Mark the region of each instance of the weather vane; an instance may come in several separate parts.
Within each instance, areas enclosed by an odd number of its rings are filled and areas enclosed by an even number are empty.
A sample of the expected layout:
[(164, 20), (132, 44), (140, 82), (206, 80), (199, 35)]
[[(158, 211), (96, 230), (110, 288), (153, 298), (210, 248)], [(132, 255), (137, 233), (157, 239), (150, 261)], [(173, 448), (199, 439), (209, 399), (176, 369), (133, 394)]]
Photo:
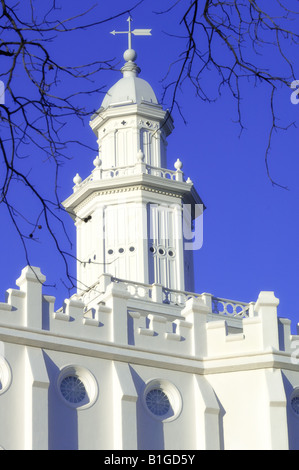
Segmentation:
[(131, 28), (131, 24), (132, 20), (131, 16), (129, 16), (128, 20), (127, 20), (129, 24), (129, 30), (127, 31), (113, 31), (110, 33), (114, 35), (119, 34), (127, 34), (128, 36), (128, 49), (132, 49), (132, 34), (136, 36), (151, 36), (151, 29), (136, 29), (132, 30)]

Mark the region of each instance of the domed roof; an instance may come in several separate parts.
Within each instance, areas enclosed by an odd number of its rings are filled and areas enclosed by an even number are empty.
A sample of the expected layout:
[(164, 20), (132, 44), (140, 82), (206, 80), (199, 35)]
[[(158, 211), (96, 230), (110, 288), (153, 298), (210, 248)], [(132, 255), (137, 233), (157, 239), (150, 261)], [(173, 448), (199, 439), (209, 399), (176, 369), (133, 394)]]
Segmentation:
[(135, 63), (134, 61), (137, 55), (134, 50), (128, 50), (125, 52), (124, 57), (127, 61), (123, 68), (121, 69), (123, 76), (117, 83), (113, 85), (107, 93), (100, 107), (105, 109), (112, 105), (113, 106), (125, 104), (140, 104), (143, 102), (150, 103), (155, 105), (159, 104), (155, 94), (152, 88), (148, 82), (142, 79), (137, 76), (140, 71), (139, 67)]
[(142, 79), (138, 77), (134, 76), (122, 77), (114, 86), (113, 85), (107, 93), (102, 103), (101, 107), (106, 108), (112, 105), (121, 105), (122, 103), (130, 104), (128, 103), (137, 104), (141, 104), (141, 102), (146, 102), (154, 104), (158, 104), (156, 96), (152, 88), (149, 83)]

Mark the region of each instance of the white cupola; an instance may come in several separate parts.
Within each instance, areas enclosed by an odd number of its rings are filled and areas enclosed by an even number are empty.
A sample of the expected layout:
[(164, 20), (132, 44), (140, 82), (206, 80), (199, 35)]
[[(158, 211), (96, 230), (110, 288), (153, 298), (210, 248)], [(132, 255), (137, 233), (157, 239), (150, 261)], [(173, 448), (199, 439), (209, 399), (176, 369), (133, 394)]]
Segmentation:
[(167, 166), (166, 158), (167, 136), (173, 131), (173, 123), (169, 113), (164, 111), (159, 103), (153, 90), (149, 83), (138, 76), (140, 70), (135, 62), (137, 55), (133, 49), (127, 49), (124, 54), (125, 64), (121, 70), (123, 76), (107, 93), (100, 108), (92, 118), (90, 124), (98, 139), (99, 149), (99, 156), (102, 162), (103, 169), (135, 165), (137, 161), (137, 155), (140, 150), (144, 153), (144, 163), (158, 168)]
[[(167, 169), (167, 138), (173, 130), (173, 121), (169, 112), (160, 105), (150, 84), (138, 76), (141, 71), (136, 63), (137, 53), (130, 47), (124, 54), (125, 63), (121, 70), (123, 76), (109, 90), (103, 100), (101, 106), (91, 119), (90, 125), (97, 137), (99, 152), (94, 162), (94, 169), (89, 177), (84, 181), (76, 174), (73, 194), (64, 202), (64, 206), (74, 219), (77, 227), (77, 265), (78, 293), (84, 293), (97, 283), (101, 274), (109, 274), (116, 278), (148, 284), (160, 284), (168, 288), (182, 290), (193, 290), (193, 252), (184, 248), (184, 217), (191, 220), (195, 213), (194, 208), (195, 204), (201, 204), (201, 200), (194, 188), (191, 180), (184, 181), (181, 161), (177, 159), (174, 170)], [(189, 208), (186, 213), (184, 206)]]
[(147, 103), (155, 105), (158, 105), (158, 101), (152, 88), (148, 82), (138, 77), (140, 70), (135, 62), (137, 55), (133, 49), (124, 52), (124, 58), (127, 62), (122, 69), (123, 77), (114, 85), (110, 89), (102, 102), (101, 109), (107, 109), (108, 107), (123, 104), (136, 104)]

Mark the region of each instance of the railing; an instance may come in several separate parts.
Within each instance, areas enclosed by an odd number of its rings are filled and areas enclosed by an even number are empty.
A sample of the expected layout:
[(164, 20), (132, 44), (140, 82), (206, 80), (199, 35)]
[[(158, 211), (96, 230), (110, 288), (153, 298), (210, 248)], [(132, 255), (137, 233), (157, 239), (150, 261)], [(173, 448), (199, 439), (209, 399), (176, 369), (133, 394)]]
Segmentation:
[(183, 307), (185, 306), (187, 301), (192, 298), (196, 299), (205, 297), (205, 301), (209, 303), (210, 301), (211, 309), (211, 313), (216, 314), (227, 315), (225, 316), (244, 318), (248, 317), (249, 315), (250, 304), (242, 302), (215, 297), (211, 295), (207, 294), (197, 294), (190, 292), (184, 292), (166, 288), (163, 288), (163, 303), (166, 303)]
[(124, 166), (107, 169), (103, 169), (100, 167), (96, 167), (93, 171), (91, 175), (82, 181), (82, 180), (78, 174), (74, 180), (75, 184), (74, 188), (74, 192), (83, 187), (90, 182), (100, 180), (104, 180), (127, 176), (137, 174), (143, 173), (151, 175), (156, 176), (174, 181), (183, 181), (183, 172), (179, 169), (175, 170), (175, 171), (167, 169), (156, 167), (140, 162), (134, 165)]
[(155, 167), (149, 166), (151, 165), (146, 165), (147, 174), (151, 174), (151, 175), (160, 177), (165, 179), (169, 179), (174, 181), (179, 180), (179, 175), (178, 171), (174, 171), (166, 169)]
[(162, 290), (163, 294), (163, 303), (165, 303), (179, 306), (183, 307), (185, 306), (187, 301), (191, 298), (198, 299), (196, 298), (201, 298), (201, 294), (196, 294), (194, 293), (181, 291), (167, 288), (163, 288)]
[(157, 284), (147, 284), (121, 279), (105, 274), (101, 276), (100, 281), (81, 294), (81, 298), (85, 303), (89, 303), (97, 298), (101, 298), (105, 293), (108, 286), (111, 282), (121, 284), (125, 286), (131, 297), (135, 299), (172, 305), (177, 307), (184, 308), (189, 299), (201, 299), (209, 308), (211, 314), (219, 315), (223, 315), (240, 319), (249, 317), (254, 315), (254, 304), (252, 304), (231, 300), (216, 297), (209, 294), (199, 294), (191, 292), (183, 291), (167, 288)]
[(131, 281), (119, 279), (120, 278), (111, 277), (111, 281), (116, 283), (120, 283), (126, 286), (128, 291), (132, 297), (144, 300), (152, 300), (153, 295), (152, 290), (152, 285), (149, 285)]
[(135, 165), (131, 166), (118, 167), (109, 169), (102, 170), (102, 179), (108, 179), (126, 176), (133, 175), (137, 173), (138, 173), (137, 169)]
[(250, 304), (231, 300), (214, 297), (212, 297), (212, 313), (217, 314), (228, 315), (226, 316), (245, 318), (249, 316)]

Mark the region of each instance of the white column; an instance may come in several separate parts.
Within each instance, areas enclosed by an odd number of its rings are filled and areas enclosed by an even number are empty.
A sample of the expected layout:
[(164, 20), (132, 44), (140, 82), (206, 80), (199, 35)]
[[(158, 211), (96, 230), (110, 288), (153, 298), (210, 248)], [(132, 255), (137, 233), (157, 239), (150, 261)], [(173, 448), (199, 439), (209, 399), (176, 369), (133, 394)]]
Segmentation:
[(82, 237), (82, 221), (78, 218), (77, 218), (75, 223), (76, 229), (76, 251), (77, 263), (76, 261), (77, 267), (77, 292), (80, 293), (83, 289), (84, 291), (84, 284), (81, 284), (81, 282), (84, 282), (83, 277), (83, 267), (82, 262), (81, 264), (83, 254), (82, 251), (82, 242), (83, 244)]
[(25, 386), (24, 409), (24, 450), (48, 450), (48, 395), (49, 379), (44, 361), (42, 350), (38, 348), (25, 347)]
[(138, 397), (131, 373), (129, 365), (124, 363), (113, 362), (113, 397), (112, 404), (113, 426), (114, 444), (113, 448), (116, 450), (137, 450), (137, 420), (136, 405)]
[(201, 450), (220, 450), (220, 431), (219, 422), (220, 408), (212, 387), (208, 382), (206, 378), (198, 375), (194, 375), (194, 386), (195, 416), (194, 416), (196, 432), (196, 449)]
[(46, 281), (46, 277), (42, 274), (39, 268), (30, 266), (23, 269), (20, 278), (16, 282), (17, 286), (19, 286), (21, 291), (22, 291), (26, 294), (24, 298), (24, 302), (23, 325), (31, 328), (38, 329), (42, 329), (42, 284)]
[(262, 321), (262, 327), (263, 349), (273, 348), (279, 350), (278, 318), (277, 317), (277, 307), (279, 304), (279, 299), (276, 298), (273, 292), (262, 291), (259, 295), (258, 299), (255, 306), (255, 310)]
[(105, 253), (104, 252), (105, 240), (105, 236), (104, 229), (105, 231), (104, 222), (104, 207), (100, 204), (96, 209), (94, 213), (93, 227), (94, 233), (93, 241), (94, 243), (93, 251), (97, 259), (93, 260), (94, 264), (93, 269), (93, 282), (96, 282), (100, 275), (104, 273), (105, 269), (104, 268)]
[(206, 357), (208, 353), (207, 336), (207, 316), (210, 312), (210, 308), (201, 299), (197, 299), (191, 298), (186, 302), (186, 306), (182, 311), (182, 316), (189, 322), (193, 325), (192, 332), (192, 347), (191, 354), (197, 357), (201, 358)]
[(173, 209), (174, 215), (175, 233), (176, 247), (176, 261), (177, 281), (177, 285), (175, 288), (178, 290), (184, 291), (185, 289), (184, 260), (184, 242), (183, 237), (182, 214), (182, 208), (180, 204), (176, 204)]
[(266, 439), (268, 442), (267, 450), (289, 450), (288, 437), (287, 407), (287, 403), (281, 370), (268, 369), (264, 371), (266, 384), (266, 405), (265, 410), (268, 410), (268, 415), (264, 421), (264, 431)]
[(105, 302), (106, 306), (111, 309), (110, 324), (109, 329), (110, 327), (109, 341), (117, 344), (128, 345), (128, 333), (127, 310), (127, 301), (130, 296), (125, 285), (112, 282), (107, 288), (105, 295), (102, 299), (103, 302)]

